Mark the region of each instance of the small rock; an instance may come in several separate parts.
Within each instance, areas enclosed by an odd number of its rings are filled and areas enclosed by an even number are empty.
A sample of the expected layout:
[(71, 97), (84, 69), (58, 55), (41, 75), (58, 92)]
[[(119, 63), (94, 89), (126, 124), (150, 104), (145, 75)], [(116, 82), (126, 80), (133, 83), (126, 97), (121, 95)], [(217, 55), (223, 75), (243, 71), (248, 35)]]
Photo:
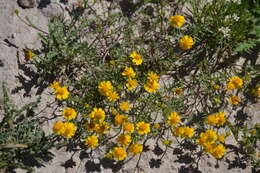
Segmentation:
[(36, 1), (34, 0), (18, 0), (19, 7), (20, 6), (23, 8), (32, 8), (36, 6)]
[(42, 8), (41, 11), (44, 16), (48, 18), (59, 17), (57, 16), (61, 17), (64, 17), (64, 12), (61, 6), (62, 5), (59, 5), (55, 3), (53, 3), (49, 4), (46, 8)]

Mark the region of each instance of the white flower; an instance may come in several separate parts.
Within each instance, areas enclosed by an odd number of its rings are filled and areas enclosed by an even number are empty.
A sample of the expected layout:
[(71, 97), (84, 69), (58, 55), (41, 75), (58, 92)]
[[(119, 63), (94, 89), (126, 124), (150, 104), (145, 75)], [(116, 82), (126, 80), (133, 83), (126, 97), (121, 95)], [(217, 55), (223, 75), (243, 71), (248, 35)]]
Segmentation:
[(225, 38), (230, 37), (230, 31), (231, 31), (229, 27), (221, 27), (221, 29), (220, 27), (218, 31), (222, 33), (224, 37)]
[(236, 14), (232, 14), (234, 15), (228, 15), (225, 17), (225, 21), (228, 22), (232, 21), (230, 20), (239, 21), (240, 17)]
[(239, 21), (240, 17), (236, 14), (233, 14), (232, 17), (235, 21)]
[(231, 15), (227, 15), (225, 18), (226, 23), (227, 22), (231, 20), (232, 16)]

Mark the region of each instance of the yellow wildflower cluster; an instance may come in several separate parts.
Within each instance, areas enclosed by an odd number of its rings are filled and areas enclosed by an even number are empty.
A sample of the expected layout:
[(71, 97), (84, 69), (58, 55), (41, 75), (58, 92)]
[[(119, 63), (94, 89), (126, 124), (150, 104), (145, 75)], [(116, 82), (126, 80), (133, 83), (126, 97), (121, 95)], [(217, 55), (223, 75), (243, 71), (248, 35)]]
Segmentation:
[(105, 111), (101, 108), (94, 108), (89, 115), (90, 119), (91, 118), (90, 122), (86, 124), (86, 129), (91, 132), (96, 132), (98, 134), (103, 134), (107, 132), (110, 128), (109, 124), (106, 121), (105, 123), (106, 114), (105, 116)]
[(149, 72), (148, 75), (147, 80), (148, 78), (148, 80), (144, 86), (144, 88), (147, 92), (151, 93), (155, 93), (159, 88), (160, 86), (158, 81), (159, 77), (156, 73), (152, 72)]
[(64, 136), (66, 138), (70, 138), (74, 136), (76, 131), (76, 127), (73, 123), (69, 122), (66, 122), (58, 121), (54, 124), (53, 128), (54, 134)]
[(217, 142), (219, 138), (219, 141), (223, 142), (223, 136), (218, 136), (215, 130), (207, 130), (206, 132), (202, 132), (200, 135), (199, 140), (198, 138), (197, 142), (204, 147), (204, 150), (212, 155), (216, 158), (219, 159), (223, 157), (225, 153), (226, 150), (223, 144), (218, 144)]
[(55, 90), (55, 93), (56, 99), (61, 100), (63, 100), (68, 99), (68, 98), (70, 94), (67, 88), (69, 87), (67, 86), (65, 86), (61, 87), (59, 82), (55, 81), (49, 86)]
[[(133, 78), (137, 77), (136, 76), (136, 72), (134, 71), (132, 67), (125, 67), (124, 71), (121, 74), (124, 76), (128, 77), (126, 85), (127, 89), (130, 91), (136, 88), (138, 84), (137, 80)], [(135, 52), (133, 55), (133, 57), (138, 57), (135, 53), (137, 52)]]
[(108, 100), (112, 102), (116, 101), (120, 98), (117, 92), (112, 90), (114, 89), (113, 88), (115, 87), (113, 87), (111, 82), (109, 81), (102, 81), (98, 86), (98, 90), (101, 95), (106, 96), (107, 96)]
[(224, 112), (219, 112), (208, 116), (207, 118), (207, 122), (209, 125), (216, 126), (223, 126), (225, 124), (226, 120)]
[(240, 77), (236, 76), (232, 76), (234, 77), (229, 78), (229, 80), (227, 84), (226, 89), (227, 90), (239, 89), (243, 87), (243, 81)]
[(138, 143), (134, 143), (129, 146), (127, 151), (125, 147), (129, 145), (131, 142), (131, 136), (129, 135), (121, 135), (117, 138), (118, 142), (123, 146), (121, 147), (115, 147), (106, 154), (106, 158), (107, 157), (111, 159), (115, 159), (120, 161), (125, 159), (126, 158), (128, 154), (127, 152), (129, 152), (133, 154), (134, 155), (140, 154), (143, 150), (143, 145)]
[(114, 117), (114, 123), (116, 126), (121, 125), (125, 122), (127, 121), (128, 117), (124, 115), (118, 114)]
[(179, 137), (186, 138), (192, 138), (194, 135), (194, 129), (190, 127), (180, 126), (182, 127), (177, 127), (173, 129), (173, 134)]

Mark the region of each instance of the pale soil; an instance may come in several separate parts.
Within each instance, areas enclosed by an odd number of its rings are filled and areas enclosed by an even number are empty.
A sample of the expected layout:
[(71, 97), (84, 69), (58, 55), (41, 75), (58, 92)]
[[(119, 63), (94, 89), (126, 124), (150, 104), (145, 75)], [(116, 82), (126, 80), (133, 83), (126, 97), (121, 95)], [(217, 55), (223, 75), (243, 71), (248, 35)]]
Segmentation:
[[(38, 31), (25, 25), (14, 13), (14, 9), (19, 9), (21, 17), (28, 16), (36, 26), (47, 32), (47, 27), (48, 21), (53, 15), (60, 14), (62, 11), (59, 6), (52, 1), (41, 9), (37, 8), (25, 9), (20, 8), (15, 0), (0, 0), (0, 60), (3, 64), (0, 68), (0, 83), (4, 82), (8, 89), (15, 104), (21, 106), (34, 100), (39, 96), (38, 94), (42, 95), (42, 109), (47, 102), (51, 102), (53, 99), (48, 93), (48, 88), (41, 93), (38, 88), (31, 88), (30, 78), (29, 78), (31, 71), (27, 74), (22, 68), (18, 66), (18, 58), (22, 64), (24, 63), (23, 52), (20, 50), (26, 47), (35, 49), (41, 46), (39, 39), (37, 35)], [(139, 167), (146, 173), (160, 172), (163, 173), (188, 172), (217, 173), (231, 172), (238, 173), (251, 173), (251, 167), (240, 168), (235, 165), (229, 169), (232, 164), (228, 164), (225, 160), (236, 160), (232, 155), (227, 155), (224, 161), (219, 162), (216, 168), (217, 163), (215, 159), (206, 156), (201, 159), (199, 166), (199, 170), (188, 169), (189, 165), (189, 158), (180, 158), (170, 150), (166, 154), (162, 160), (162, 164), (156, 165), (156, 159), (159, 159), (161, 155), (157, 156), (152, 151), (155, 146), (154, 141), (149, 141), (150, 145), (150, 151), (144, 153)], [(72, 154), (63, 150), (54, 150), (52, 151), (56, 156), (54, 159), (47, 163), (46, 163), (44, 167), (36, 168), (36, 173), (71, 173), (96, 172), (112, 172), (118, 170), (116, 166), (105, 160), (99, 161), (98, 158), (98, 153), (94, 154), (95, 158), (90, 158), (80, 161), (78, 153), (73, 156), (73, 161), (76, 163), (71, 166), (66, 166)], [(260, 105), (256, 104), (251, 106), (247, 111), (252, 114), (253, 120), (251, 121), (259, 121)], [(137, 158), (135, 158), (126, 165), (124, 165), (118, 172), (133, 173)], [(47, 133), (51, 132), (52, 123), (50, 120), (43, 128)], [(40, 116), (50, 116), (51, 110), (47, 109)], [(19, 48), (7, 44), (4, 40), (6, 39)], [(230, 143), (234, 143), (232, 137), (227, 141)], [(15, 172), (26, 172), (19, 169)], [(1, 88), (0, 90), (0, 96), (2, 93)], [(163, 150), (165, 148), (160, 144)], [(155, 158), (154, 162), (150, 161)], [(17, 57), (17, 53), (19, 53), (19, 57)]]

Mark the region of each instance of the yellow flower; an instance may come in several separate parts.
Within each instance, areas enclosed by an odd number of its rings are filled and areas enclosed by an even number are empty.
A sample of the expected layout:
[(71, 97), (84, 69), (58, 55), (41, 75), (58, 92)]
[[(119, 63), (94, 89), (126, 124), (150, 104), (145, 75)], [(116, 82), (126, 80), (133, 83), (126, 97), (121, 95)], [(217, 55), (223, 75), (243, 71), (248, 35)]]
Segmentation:
[(173, 142), (170, 140), (164, 140), (161, 142), (165, 145), (169, 145)]
[(58, 135), (62, 135), (63, 134), (65, 130), (64, 127), (64, 123), (60, 121), (58, 121), (54, 124), (53, 129), (54, 134)]
[(213, 147), (210, 153), (216, 158), (219, 159), (223, 157), (225, 153), (226, 150), (223, 144), (216, 144), (218, 145), (213, 145)]
[(95, 129), (96, 133), (101, 134), (102, 134), (106, 133), (109, 129), (110, 127), (107, 122), (103, 122), (99, 124), (98, 123), (96, 130)]
[(70, 120), (75, 119), (75, 118), (77, 114), (77, 111), (76, 113), (75, 109), (68, 107), (64, 109), (63, 112), (63, 116), (66, 120)]
[(103, 109), (101, 108), (94, 108), (90, 114), (89, 113), (90, 118), (97, 120), (100, 122), (103, 122), (105, 118), (105, 113)]
[(168, 117), (167, 123), (172, 126), (177, 126), (175, 125), (179, 124), (180, 120), (180, 117), (177, 112), (172, 112)]
[(151, 93), (155, 93), (159, 88), (160, 87), (158, 82), (154, 80), (153, 81), (149, 80), (148, 80), (146, 84), (145, 83), (144, 88), (147, 92)]
[(128, 102), (122, 102), (119, 104), (119, 108), (123, 111), (127, 111), (131, 108), (130, 107)]
[(96, 147), (98, 144), (98, 137), (94, 135), (90, 136), (88, 136), (85, 140), (85, 145), (90, 148), (96, 148)]
[(136, 144), (131, 144), (129, 148), (129, 152), (133, 153), (135, 155), (140, 154), (143, 150), (143, 145), (142, 144), (134, 143)]
[(129, 78), (133, 78), (137, 75), (136, 74), (132, 67), (125, 67), (124, 71), (122, 73), (123, 76), (127, 76)]
[(181, 88), (175, 88), (173, 92), (174, 95), (179, 95), (183, 93), (183, 89)]
[(115, 125), (118, 126), (116, 125), (120, 125), (125, 121), (127, 121), (127, 116), (118, 114), (118, 115), (115, 116), (114, 121)]
[(151, 81), (158, 80), (159, 78), (159, 77), (156, 73), (152, 72), (149, 72), (148, 75), (147, 79)]
[(184, 127), (184, 137), (188, 138), (192, 138), (194, 135), (194, 129), (189, 127)]
[(121, 147), (114, 147), (112, 154), (115, 159), (120, 160), (124, 160), (127, 156), (127, 154), (125, 148)]
[(207, 117), (207, 123), (210, 125), (216, 126), (216, 125), (218, 122), (218, 117), (214, 114), (210, 115)]
[(236, 105), (240, 103), (240, 98), (236, 96), (232, 96), (227, 100), (229, 100), (231, 104)]
[(179, 46), (184, 50), (186, 50), (191, 49), (194, 44), (194, 42), (192, 38), (193, 37), (191, 37), (187, 35), (183, 36), (179, 41)]
[(218, 138), (217, 134), (215, 130), (208, 130), (204, 133), (203, 131), (200, 135), (200, 137), (197, 141), (197, 142), (205, 147), (207, 144), (211, 144), (215, 143), (215, 142)]
[(192, 138), (194, 135), (194, 129), (189, 127), (178, 127), (174, 129), (173, 128), (173, 132), (176, 136), (184, 138)]
[(100, 94), (104, 96), (108, 96), (113, 90), (113, 87), (110, 81), (105, 81), (101, 82), (98, 86), (98, 90)]
[(117, 138), (117, 142), (121, 145), (123, 146), (127, 146), (131, 143), (132, 139), (131, 141), (131, 136), (127, 134), (121, 134), (123, 135), (119, 135)]
[(117, 92), (115, 91), (114, 91), (108, 94), (108, 100), (112, 102), (116, 101), (120, 98)]
[(226, 120), (224, 112), (218, 112), (216, 115), (218, 118), (217, 126), (221, 126), (225, 124)]
[(222, 142), (223, 144), (225, 141), (226, 135), (225, 134), (222, 134), (218, 135), (218, 141)]
[(214, 143), (213, 144), (205, 143), (203, 146), (205, 151), (209, 153), (211, 153), (213, 149)]
[(174, 15), (176, 16), (171, 16), (169, 17), (169, 21), (171, 26), (179, 28), (182, 27), (185, 22), (185, 17), (180, 15)]
[(232, 76), (234, 77), (229, 78), (229, 80), (226, 87), (226, 90), (230, 90), (242, 88), (243, 86), (243, 81), (240, 77), (236, 76)]
[(150, 132), (150, 124), (146, 123), (143, 121), (139, 122), (136, 124), (136, 127), (138, 134), (142, 135), (147, 134)]
[(255, 96), (260, 96), (260, 86), (256, 87), (254, 90), (253, 88), (252, 94)]
[(173, 134), (174, 134), (179, 137), (184, 137), (184, 133), (185, 131), (184, 127), (177, 127), (172, 130)]
[(69, 99), (68, 98), (70, 93), (69, 93), (67, 89), (69, 87), (65, 86), (64, 87), (60, 87), (56, 88), (55, 93), (56, 98), (59, 100)]
[(56, 90), (57, 88), (61, 87), (60, 84), (60, 82), (54, 81), (51, 85), (50, 83), (50, 87)]
[(129, 133), (133, 133), (134, 131), (134, 124), (132, 123), (126, 122), (128, 123), (124, 123), (123, 126), (124, 131), (128, 132)]
[(137, 80), (133, 79), (128, 79), (126, 85), (127, 89), (131, 91), (132, 90), (136, 88), (138, 84)]
[(209, 125), (216, 126), (221, 126), (225, 124), (226, 120), (224, 112), (218, 112), (218, 113), (210, 115), (207, 117), (207, 122)]
[(130, 56), (132, 58), (132, 62), (137, 65), (143, 64), (142, 63), (143, 61), (141, 55), (135, 51), (133, 51)]
[(26, 49), (25, 51), (24, 49), (24, 54), (25, 58), (27, 61), (31, 60), (34, 55), (35, 57), (35, 55), (32, 50), (28, 49)]
[(126, 152), (125, 148), (121, 147), (114, 147), (112, 154), (114, 158), (120, 161), (120, 160), (124, 160), (127, 156), (127, 152)]
[(64, 129), (65, 129), (63, 134), (62, 135), (67, 138), (70, 138), (74, 136), (76, 131), (76, 127), (73, 123), (69, 122), (65, 122), (64, 125)]
[(86, 124), (86, 129), (91, 132), (95, 131), (97, 129), (98, 125), (93, 121), (92, 121), (88, 124)]

